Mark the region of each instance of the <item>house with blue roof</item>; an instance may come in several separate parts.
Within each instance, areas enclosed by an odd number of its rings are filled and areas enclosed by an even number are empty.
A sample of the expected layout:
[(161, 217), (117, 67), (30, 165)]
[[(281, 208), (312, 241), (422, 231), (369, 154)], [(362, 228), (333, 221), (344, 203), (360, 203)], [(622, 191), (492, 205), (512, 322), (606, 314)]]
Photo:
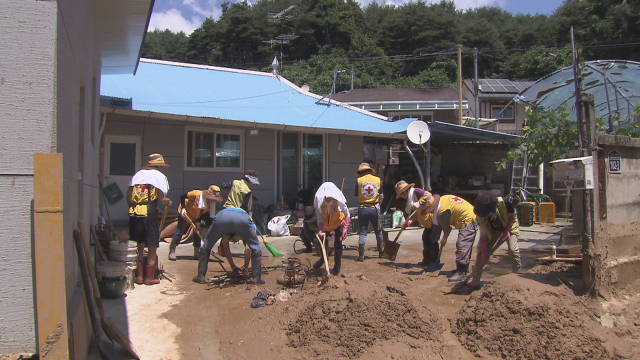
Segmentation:
[[(101, 80), (101, 109), (103, 120), (103, 153), (101, 159), (101, 174), (108, 183), (116, 183), (124, 192), (131, 177), (143, 164), (143, 158), (150, 153), (161, 153), (170, 167), (164, 171), (170, 182), (169, 198), (176, 199), (185, 191), (204, 188), (239, 178), (246, 169), (257, 169), (260, 185), (252, 189), (258, 203), (266, 207), (284, 201), (291, 210), (296, 207), (297, 193), (303, 189), (314, 189), (327, 180), (341, 186), (344, 180), (344, 191), (349, 205), (357, 206), (354, 187), (355, 171), (364, 158), (364, 138), (405, 140), (407, 126), (414, 118), (392, 122), (383, 116), (347, 105), (300, 88), (278, 74), (145, 59), (141, 59), (135, 74), (104, 75)], [(113, 220), (127, 220), (126, 202), (122, 200), (108, 206)], [(173, 210), (177, 209), (178, 201), (174, 201)]]

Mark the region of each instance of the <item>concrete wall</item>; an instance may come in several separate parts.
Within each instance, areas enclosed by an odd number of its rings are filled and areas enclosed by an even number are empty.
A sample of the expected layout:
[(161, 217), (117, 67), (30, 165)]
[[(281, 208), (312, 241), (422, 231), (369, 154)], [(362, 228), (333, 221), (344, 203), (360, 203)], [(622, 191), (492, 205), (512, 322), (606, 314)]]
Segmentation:
[[(31, 209), (33, 194), (33, 153), (63, 153), (64, 186), (63, 195), (65, 277), (67, 305), (72, 303), (73, 291), (79, 282), (72, 231), (79, 219), (84, 219), (86, 223), (95, 222), (97, 214), (97, 169), (98, 149), (96, 142), (100, 68), (100, 61), (94, 29), (96, 14), (94, 1), (76, 0), (52, 1), (20, 1), (0, 0), (3, 15), (0, 24), (0, 38), (4, 51), (0, 52), (0, 121), (2, 125), (0, 135), (0, 193), (3, 200), (0, 206), (0, 229), (4, 239), (0, 244), (0, 270), (4, 275), (0, 280), (0, 301), (2, 308), (0, 327), (0, 354), (37, 352), (35, 333), (35, 304), (33, 279)], [(86, 321), (85, 326), (77, 325), (78, 331), (91, 331)], [(74, 353), (72, 348), (69, 352), (83, 358), (87, 353)], [(87, 313), (71, 309), (68, 314)]]
[(56, 78), (57, 2), (22, 1), (0, 0), (3, 15), (0, 24), (0, 42), (3, 48), (0, 54), (0, 197), (0, 232), (3, 238), (0, 244), (0, 299), (1, 308), (0, 323), (0, 354), (27, 353), (36, 353), (34, 293), (33, 285), (31, 219), (33, 192), (33, 152), (56, 152), (55, 130), (56, 112)]
[(364, 151), (364, 144), (363, 137), (341, 135), (341, 150), (338, 150), (338, 135), (329, 135), (328, 146), (328, 177), (327, 181), (332, 181), (339, 189), (342, 185), (342, 180), (344, 177), (344, 187), (343, 192), (346, 198), (348, 207), (354, 207), (358, 206), (357, 194), (355, 192), (356, 177), (355, 174), (359, 164), (363, 161)]
[[(640, 139), (634, 139), (624, 136), (600, 135), (598, 145), (601, 149), (598, 153), (598, 166), (594, 168), (598, 175), (599, 182), (597, 192), (599, 199), (599, 205), (596, 211), (596, 227), (594, 233), (594, 248), (596, 263), (596, 276), (598, 292), (602, 294), (613, 294), (640, 278), (640, 188), (637, 180), (640, 176)], [(609, 151), (616, 149), (621, 155), (621, 174), (609, 173)]]

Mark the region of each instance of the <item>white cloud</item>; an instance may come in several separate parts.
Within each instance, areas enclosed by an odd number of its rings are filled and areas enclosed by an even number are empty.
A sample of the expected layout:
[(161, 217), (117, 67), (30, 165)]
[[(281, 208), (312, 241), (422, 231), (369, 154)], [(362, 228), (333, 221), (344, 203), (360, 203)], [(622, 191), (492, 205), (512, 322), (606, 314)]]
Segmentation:
[(204, 18), (192, 17), (191, 20), (187, 20), (178, 9), (172, 8), (163, 12), (153, 12), (149, 24), (149, 30), (157, 29), (162, 30), (168, 29), (171, 31), (176, 33), (182, 31), (188, 35), (201, 25)]

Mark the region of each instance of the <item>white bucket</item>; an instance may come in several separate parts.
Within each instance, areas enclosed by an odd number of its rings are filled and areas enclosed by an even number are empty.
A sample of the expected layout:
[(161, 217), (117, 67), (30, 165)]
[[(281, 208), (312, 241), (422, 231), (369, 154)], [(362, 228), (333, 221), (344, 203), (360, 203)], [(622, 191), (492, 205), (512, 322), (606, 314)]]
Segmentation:
[(113, 261), (126, 262), (135, 262), (137, 257), (137, 242), (133, 241), (123, 242), (115, 241), (111, 241), (110, 245), (109, 254), (109, 260)]
[(114, 262), (110, 261), (108, 262), (101, 262), (96, 265), (96, 274), (99, 279), (116, 279), (125, 276), (126, 270), (126, 264), (122, 262)]

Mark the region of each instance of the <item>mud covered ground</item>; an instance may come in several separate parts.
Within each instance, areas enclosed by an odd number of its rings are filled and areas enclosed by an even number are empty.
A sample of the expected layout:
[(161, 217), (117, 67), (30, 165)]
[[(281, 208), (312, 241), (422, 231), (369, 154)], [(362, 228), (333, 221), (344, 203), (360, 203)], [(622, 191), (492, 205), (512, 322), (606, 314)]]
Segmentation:
[[(319, 273), (310, 270), (304, 286), (286, 290), (289, 299), (259, 308), (251, 308), (250, 303), (259, 291), (271, 291), (277, 294), (284, 288), (275, 281), (284, 272), (278, 266), (283, 259), (264, 256), (264, 262), (271, 270), (264, 285), (237, 284), (223, 287), (209, 287), (191, 282), (198, 264), (190, 258), (191, 246), (178, 247), (178, 262), (161, 261), (168, 271), (176, 276), (173, 282), (164, 281), (156, 287), (140, 286), (129, 292), (125, 302), (128, 321), (125, 326), (143, 359), (274, 359), (496, 359), (640, 359), (640, 283), (633, 284), (608, 302), (584, 296), (580, 266), (562, 264), (538, 265), (534, 258), (542, 254), (522, 249), (525, 274), (511, 274), (506, 248), (500, 250), (492, 257), (480, 290), (465, 288), (458, 294), (444, 294), (452, 288), (447, 279), (454, 271), (454, 247), (445, 248), (442, 259), (444, 266), (440, 272), (424, 274), (416, 264), (420, 259), (421, 243), (405, 241), (395, 262), (375, 257), (374, 248), (369, 246), (365, 263), (356, 262), (357, 250), (345, 249), (342, 276), (332, 277), (326, 285), (317, 286)], [(312, 254), (297, 255), (306, 270), (319, 258)], [(210, 262), (208, 276), (224, 274), (216, 263)], [(141, 316), (146, 303), (154, 303), (154, 308), (149, 315)], [(163, 243), (159, 254), (166, 257)], [(235, 263), (242, 263), (238, 254)]]

